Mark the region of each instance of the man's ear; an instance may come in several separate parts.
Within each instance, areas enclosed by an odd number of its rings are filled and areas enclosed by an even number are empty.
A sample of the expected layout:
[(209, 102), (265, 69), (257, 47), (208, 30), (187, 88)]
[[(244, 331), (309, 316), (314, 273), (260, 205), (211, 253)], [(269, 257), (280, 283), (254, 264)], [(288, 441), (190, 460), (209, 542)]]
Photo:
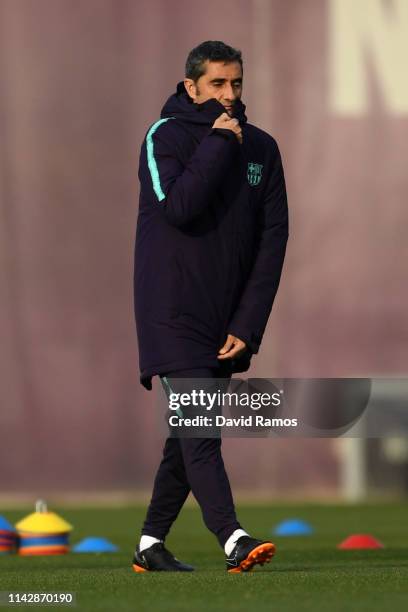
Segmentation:
[(195, 101), (197, 95), (195, 82), (191, 79), (189, 78), (185, 78), (184, 81), (184, 85), (188, 95)]

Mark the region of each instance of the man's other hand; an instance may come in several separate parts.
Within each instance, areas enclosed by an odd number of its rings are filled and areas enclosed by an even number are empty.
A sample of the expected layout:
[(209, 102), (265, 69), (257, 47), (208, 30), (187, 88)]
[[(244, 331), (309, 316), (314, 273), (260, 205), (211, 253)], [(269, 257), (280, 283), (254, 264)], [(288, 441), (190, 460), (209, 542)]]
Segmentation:
[(242, 144), (242, 130), (239, 124), (238, 119), (229, 117), (228, 113), (223, 113), (217, 118), (212, 127), (213, 128), (229, 129), (235, 133), (240, 144)]
[(230, 334), (229, 333), (227, 339), (223, 347), (219, 350), (218, 359), (232, 359), (242, 354), (246, 349), (246, 343), (238, 338)]

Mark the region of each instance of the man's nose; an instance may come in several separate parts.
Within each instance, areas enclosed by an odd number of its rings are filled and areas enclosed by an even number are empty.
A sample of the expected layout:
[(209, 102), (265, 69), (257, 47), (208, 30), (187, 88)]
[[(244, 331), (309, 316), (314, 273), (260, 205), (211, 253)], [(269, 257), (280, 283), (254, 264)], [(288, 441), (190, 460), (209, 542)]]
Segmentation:
[(234, 90), (231, 84), (226, 84), (224, 91), (224, 97), (226, 101), (231, 101), (231, 102), (235, 100), (235, 95)]

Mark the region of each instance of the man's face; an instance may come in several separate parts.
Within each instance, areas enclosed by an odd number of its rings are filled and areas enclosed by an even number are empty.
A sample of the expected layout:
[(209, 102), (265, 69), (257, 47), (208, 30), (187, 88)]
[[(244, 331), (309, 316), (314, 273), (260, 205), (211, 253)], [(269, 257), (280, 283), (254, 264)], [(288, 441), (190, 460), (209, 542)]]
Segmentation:
[(206, 69), (205, 73), (195, 82), (191, 79), (185, 78), (184, 82), (187, 92), (194, 102), (200, 104), (212, 98), (216, 99), (226, 108), (226, 112), (230, 115), (232, 114), (232, 108), (236, 100), (241, 98), (242, 92), (242, 70), (239, 61), (227, 63), (211, 61), (207, 60), (205, 64)]

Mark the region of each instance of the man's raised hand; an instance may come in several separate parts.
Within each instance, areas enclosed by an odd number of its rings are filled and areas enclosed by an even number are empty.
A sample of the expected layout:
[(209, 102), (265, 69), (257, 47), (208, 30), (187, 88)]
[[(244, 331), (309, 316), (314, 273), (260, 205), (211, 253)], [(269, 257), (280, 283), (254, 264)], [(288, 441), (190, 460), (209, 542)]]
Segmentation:
[(214, 128), (229, 129), (235, 133), (240, 144), (242, 144), (242, 130), (240, 125), (238, 119), (232, 118), (226, 113), (222, 113), (215, 121), (212, 127)]

